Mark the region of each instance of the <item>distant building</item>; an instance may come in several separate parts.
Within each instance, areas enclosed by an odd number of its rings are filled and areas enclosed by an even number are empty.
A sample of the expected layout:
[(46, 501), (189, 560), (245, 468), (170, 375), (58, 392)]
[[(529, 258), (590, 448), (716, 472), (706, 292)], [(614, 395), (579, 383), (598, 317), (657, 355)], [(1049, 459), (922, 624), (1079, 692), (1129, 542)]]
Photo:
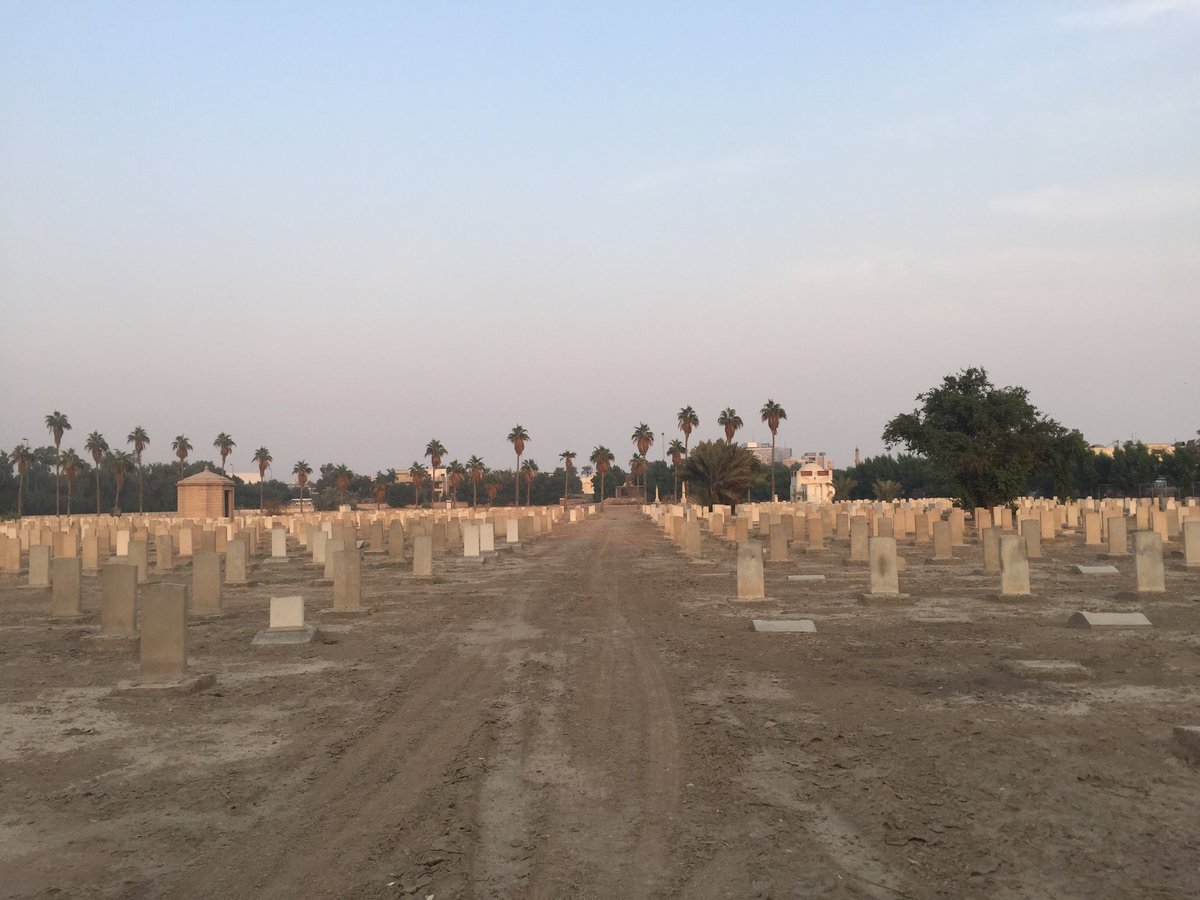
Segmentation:
[(234, 510), (234, 482), (230, 479), (217, 474), (206, 467), (203, 471), (177, 481), (177, 509), (179, 517), (190, 518), (232, 518)]
[(789, 456), (782, 461), (790, 468), (797, 466), (814, 466), (823, 469), (834, 469), (835, 465), (832, 459), (828, 457), (825, 451), (806, 451), (799, 456), (791, 456), (789, 451)]
[(258, 484), (262, 479), (259, 472), (256, 470), (252, 472), (238, 472), (232, 473), (232, 477), (237, 478), (245, 484)]
[[(792, 474), (790, 490), (791, 500), (795, 502), (810, 502), (819, 503), (828, 502), (834, 499), (833, 476), (833, 465), (814, 460), (808, 463), (802, 463)], [(820, 454), (821, 459), (824, 460), (824, 454)]]
[[(772, 459), (770, 443), (763, 443), (752, 441), (748, 441), (745, 446), (763, 465), (770, 465)], [(791, 448), (784, 447), (776, 445), (774, 458), (776, 462), (783, 462), (790, 456), (792, 452)]]
[[(1140, 442), (1152, 453), (1173, 454), (1176, 448), (1176, 444), (1166, 443), (1154, 443)], [(1090, 448), (1093, 453), (1113, 457), (1115, 446), (1111, 445), (1092, 445)]]

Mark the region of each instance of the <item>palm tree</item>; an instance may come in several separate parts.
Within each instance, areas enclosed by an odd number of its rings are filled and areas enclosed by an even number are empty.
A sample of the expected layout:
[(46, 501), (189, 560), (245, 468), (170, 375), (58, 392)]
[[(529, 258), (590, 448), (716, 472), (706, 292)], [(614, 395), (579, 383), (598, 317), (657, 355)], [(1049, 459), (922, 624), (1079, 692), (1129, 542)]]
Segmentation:
[(780, 422), (788, 417), (786, 412), (781, 405), (772, 400), (768, 399), (760, 411), (762, 421), (768, 425), (772, 435), (770, 464), (771, 468), (771, 494), (773, 500), (777, 500), (775, 473), (775, 454), (776, 436)]
[(667, 450), (667, 455), (671, 458), (674, 478), (673, 496), (678, 496), (678, 490), (679, 472), (682, 461), (688, 451), (685, 444), (677, 439), (673, 439), (668, 445)]
[(54, 442), (56, 454), (56, 507), (55, 516), (59, 515), (59, 500), (62, 463), (60, 447), (63, 434), (72, 427), (66, 415), (56, 410), (52, 414), (45, 416), (45, 425), (52, 435)]
[(714, 504), (720, 503), (735, 506), (739, 497), (750, 487), (752, 471), (757, 459), (747, 448), (736, 445), (729, 441), (723, 442), (716, 440), (700, 442), (688, 457), (685, 466), (688, 477), (700, 483), (706, 490), (710, 511)]
[(732, 443), (734, 433), (744, 425), (743, 421), (733, 408), (727, 408), (718, 416), (718, 424), (722, 425), (724, 429), (727, 443)]
[(595, 466), (595, 471), (600, 474), (601, 480), (600, 500), (602, 504), (605, 496), (604, 490), (606, 473), (610, 470), (615, 457), (612, 451), (602, 445), (600, 445), (594, 448), (589, 458), (590, 462)]
[(531, 439), (526, 429), (518, 423), (510, 432), (506, 439), (513, 445), (517, 458), (517, 468), (514, 473), (515, 504), (519, 506), (519, 484), (521, 464), (521, 458), (526, 445)]
[(94, 430), (87, 438), (84, 447), (91, 455), (95, 463), (94, 467), (96, 494), (96, 514), (100, 515), (100, 472), (102, 455), (109, 450), (109, 446), (102, 434)]
[(133, 444), (134, 454), (138, 467), (139, 513), (144, 512), (142, 454), (145, 448), (150, 442), (147, 432), (139, 425), (134, 428), (127, 437), (127, 442)]
[(214, 441), (213, 446), (220, 451), (222, 473), (226, 474), (226, 461), (232, 450), (236, 445), (233, 439), (227, 433), (221, 432)]
[(17, 512), (18, 519), (23, 516), (23, 490), (26, 474), (30, 465), (35, 461), (35, 455), (32, 449), (24, 443), (19, 443), (10, 454), (10, 459), (17, 470), (19, 481), (18, 485)]
[(346, 497), (349, 486), (355, 474), (344, 464), (339, 464), (334, 470), (333, 474), (336, 487), (340, 495), (342, 504), (346, 504)]
[(686, 458), (690, 435), (694, 428), (698, 427), (700, 423), (698, 416), (693, 408), (689, 405), (680, 409), (677, 415), (677, 421), (679, 429), (683, 432), (684, 436), (685, 456)]
[(853, 492), (858, 486), (858, 481), (843, 472), (834, 473), (833, 480), (834, 498), (838, 500), (848, 500)]
[(378, 507), (382, 507), (386, 498), (390, 485), (386, 475), (378, 472), (372, 484), (372, 494), (376, 501)]
[(502, 486), (500, 479), (494, 475), (487, 479), (485, 486), (485, 493), (488, 500), (489, 506), (494, 505), (497, 496)]
[(429, 457), (431, 461), (431, 477), (430, 482), (431, 486), (430, 499), (432, 505), (433, 495), (433, 486), (435, 481), (438, 476), (438, 469), (440, 468), (442, 460), (447, 451), (444, 445), (438, 439), (432, 439), (427, 444), (425, 450), (425, 455)]
[(274, 461), (268, 449), (264, 447), (260, 447), (255, 452), (251, 460), (257, 464), (260, 477), (260, 513), (264, 510), (264, 484), (266, 472)]
[(67, 482), (68, 490), (66, 514), (70, 517), (72, 506), (72, 494), (73, 482), (84, 466), (84, 462), (72, 447), (62, 454), (61, 462), (62, 470)]
[(301, 490), (300, 498), (301, 502), (300, 512), (303, 513), (305, 487), (312, 472), (312, 467), (304, 460), (300, 460), (293, 466), (293, 473), (296, 477)]
[(645, 422), (639, 424), (632, 434), (631, 439), (637, 450), (638, 455), (645, 459), (650, 448), (654, 442), (654, 433)]
[(409, 468), (409, 473), (414, 487), (415, 501), (415, 505), (420, 507), (420, 494), (421, 484), (428, 476), (428, 470), (420, 463), (415, 461)]
[(564, 468), (564, 489), (563, 496), (566, 497), (569, 492), (569, 478), (570, 474), (574, 469), (574, 460), (577, 456), (576, 452), (569, 450), (564, 450), (559, 454), (559, 458), (563, 460)]
[(184, 472), (186, 460), (188, 455), (193, 448), (188, 438), (183, 435), (178, 435), (172, 443), (172, 447), (180, 462), (180, 470), (181, 478)]
[(539, 468), (535, 460), (529, 459), (524, 461), (521, 467), (520, 472), (526, 483), (526, 506), (530, 505), (531, 486), (539, 471)]
[(476, 506), (477, 502), (477, 488), (487, 470), (483, 460), (476, 455), (472, 455), (467, 461), (466, 468), (472, 483), (472, 507)]
[(890, 502), (898, 498), (902, 490), (902, 485), (897, 481), (886, 479), (877, 479), (873, 484), (872, 488), (876, 499), (881, 501)]
[(109, 469), (112, 473), (116, 484), (116, 491), (113, 515), (120, 515), (120, 496), (126, 476), (133, 462), (132, 457), (124, 451), (119, 450), (108, 453), (105, 460)]
[(647, 461), (645, 456), (636, 453), (629, 461), (630, 469), (635, 478), (635, 484), (638, 477), (644, 476), (647, 466)]
[(457, 495), (458, 488), (466, 477), (467, 473), (466, 467), (457, 460), (452, 460), (447, 467), (447, 479), (449, 487), (450, 495), (451, 508), (453, 508)]

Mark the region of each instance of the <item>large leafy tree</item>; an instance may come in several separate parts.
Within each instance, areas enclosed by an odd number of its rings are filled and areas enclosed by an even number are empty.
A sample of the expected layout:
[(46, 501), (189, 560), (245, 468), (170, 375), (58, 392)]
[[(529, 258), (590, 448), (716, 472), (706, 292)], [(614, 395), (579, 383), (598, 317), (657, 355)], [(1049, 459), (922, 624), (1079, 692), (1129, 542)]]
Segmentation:
[(784, 407), (769, 398), (760, 410), (762, 422), (766, 423), (771, 433), (771, 460), (770, 464), (771, 474), (771, 490), (772, 500), (777, 500), (775, 470), (776, 459), (775, 454), (776, 438), (780, 422), (788, 417)]
[(221, 460), (222, 473), (226, 474), (226, 461), (236, 444), (234, 440), (226, 433), (222, 432), (216, 438), (213, 443), (214, 448), (218, 449)]
[(150, 442), (148, 434), (144, 428), (139, 425), (132, 430), (127, 437), (127, 442), (133, 445), (134, 455), (138, 469), (139, 513), (144, 512), (144, 482), (142, 458), (143, 451)]
[(920, 407), (889, 420), (882, 435), (888, 449), (902, 444), (912, 452), (925, 456), (953, 480), (961, 502), (968, 508), (1010, 504), (1025, 492), (1032, 472), (1041, 465), (1053, 472), (1056, 490), (1062, 495), (1071, 493), (1070, 466), (1088, 451), (1082, 435), (1045, 416), (1029, 400), (1027, 389), (1020, 387), (995, 387), (983, 368), (969, 368), (944, 377), (941, 384), (917, 396)]
[(605, 496), (605, 477), (608, 471), (610, 471), (615, 458), (613, 452), (602, 444), (593, 449), (589, 459), (601, 479), (600, 496), (601, 504)]
[(483, 460), (476, 455), (472, 455), (468, 460), (466, 464), (466, 468), (470, 478), (472, 487), (472, 507), (477, 506), (477, 496), (478, 486), (482, 480), (487, 470)]
[(685, 464), (685, 469), (689, 481), (700, 485), (710, 510), (714, 504), (727, 504), (733, 507), (750, 486), (757, 459), (749, 449), (728, 441), (713, 440), (700, 442), (690, 453)]
[(743, 421), (734, 408), (730, 407), (723, 410), (718, 417), (718, 423), (723, 427), (725, 434), (727, 443), (732, 443), (734, 435), (743, 425)]
[(528, 432), (522, 425), (516, 424), (510, 432), (506, 439), (513, 445), (517, 458), (517, 467), (514, 474), (515, 506), (520, 504), (520, 482), (521, 460), (526, 444), (532, 440)]
[(109, 449), (109, 445), (101, 433), (93, 430), (88, 436), (84, 443), (85, 448), (91, 455), (94, 461), (94, 468), (96, 499), (96, 514), (99, 515), (101, 503), (100, 496), (100, 477), (101, 463), (103, 456)]
[(60, 514), (59, 504), (60, 486), (62, 467), (61, 442), (65, 431), (70, 430), (72, 426), (65, 414), (56, 410), (45, 417), (45, 425), (53, 437), (55, 448), (56, 475), (55, 492), (55, 512), (56, 516)]
[(34, 452), (26, 443), (19, 443), (10, 454), (10, 458), (17, 471), (18, 477), (17, 512), (18, 519), (23, 516), (23, 503), (25, 479), (27, 473), (35, 458)]

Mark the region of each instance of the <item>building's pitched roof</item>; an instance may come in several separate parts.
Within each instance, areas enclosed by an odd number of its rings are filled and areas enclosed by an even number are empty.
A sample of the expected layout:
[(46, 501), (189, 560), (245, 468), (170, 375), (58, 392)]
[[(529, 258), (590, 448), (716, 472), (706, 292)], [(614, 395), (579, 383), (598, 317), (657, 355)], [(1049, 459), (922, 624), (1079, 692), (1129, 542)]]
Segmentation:
[(234, 482), (230, 479), (213, 472), (206, 466), (205, 470), (188, 477), (181, 479), (176, 483), (179, 485), (203, 485), (210, 484), (234, 486)]

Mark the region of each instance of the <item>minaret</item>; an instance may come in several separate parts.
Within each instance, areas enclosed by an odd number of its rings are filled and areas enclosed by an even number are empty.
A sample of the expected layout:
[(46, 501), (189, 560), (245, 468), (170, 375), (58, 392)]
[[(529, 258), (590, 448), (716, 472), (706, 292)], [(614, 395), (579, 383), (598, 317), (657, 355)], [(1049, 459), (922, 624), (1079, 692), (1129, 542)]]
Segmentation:
[(861, 461), (860, 458), (860, 452), (858, 447), (855, 448), (854, 462), (854, 466), (857, 467), (859, 466)]

